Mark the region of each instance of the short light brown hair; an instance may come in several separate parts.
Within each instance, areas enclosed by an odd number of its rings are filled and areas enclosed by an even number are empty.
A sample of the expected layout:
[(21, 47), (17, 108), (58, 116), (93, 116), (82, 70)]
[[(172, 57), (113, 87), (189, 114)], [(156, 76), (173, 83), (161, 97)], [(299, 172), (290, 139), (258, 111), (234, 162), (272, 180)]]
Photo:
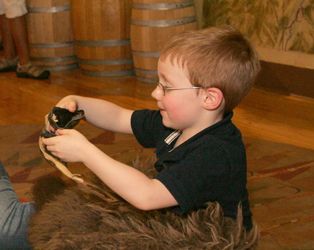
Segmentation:
[(230, 26), (224, 26), (222, 27), (212, 27), (205, 29), (193, 31), (188, 31), (180, 33), (171, 38), (170, 40), (161, 52), (160, 60), (165, 60), (169, 55), (172, 62), (176, 59), (176, 62), (186, 66), (188, 70), (190, 82), (194, 85), (206, 88), (211, 87), (219, 88), (223, 93), (225, 101), (224, 112), (230, 111), (238, 105), (242, 99), (248, 92), (252, 86), (260, 70), (260, 65), (257, 54), (247, 39), (237, 30)]

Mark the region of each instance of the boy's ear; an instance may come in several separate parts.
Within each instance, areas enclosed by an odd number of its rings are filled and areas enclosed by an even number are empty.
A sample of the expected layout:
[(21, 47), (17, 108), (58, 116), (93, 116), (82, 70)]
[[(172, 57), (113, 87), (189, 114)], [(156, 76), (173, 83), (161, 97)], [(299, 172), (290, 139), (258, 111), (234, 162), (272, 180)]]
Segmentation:
[(215, 110), (219, 108), (222, 105), (224, 98), (222, 91), (220, 89), (213, 87), (212, 87), (204, 90), (204, 97), (203, 104), (205, 109), (211, 110)]

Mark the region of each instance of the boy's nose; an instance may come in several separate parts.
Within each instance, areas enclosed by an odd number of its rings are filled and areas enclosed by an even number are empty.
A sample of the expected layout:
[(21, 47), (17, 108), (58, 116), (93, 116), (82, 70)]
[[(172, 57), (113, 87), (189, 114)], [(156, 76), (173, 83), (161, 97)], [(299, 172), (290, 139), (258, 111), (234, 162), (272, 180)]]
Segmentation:
[(157, 87), (159, 86), (156, 86), (152, 92), (151, 95), (154, 99), (159, 100), (162, 98), (163, 94), (162, 95), (162, 90)]

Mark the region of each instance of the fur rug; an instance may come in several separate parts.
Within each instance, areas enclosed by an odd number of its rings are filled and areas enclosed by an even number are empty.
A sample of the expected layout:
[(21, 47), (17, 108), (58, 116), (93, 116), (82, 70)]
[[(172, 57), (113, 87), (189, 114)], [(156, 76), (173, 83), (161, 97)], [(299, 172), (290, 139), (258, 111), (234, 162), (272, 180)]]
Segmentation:
[[(33, 249), (52, 249), (56, 250), (69, 249), (135, 249), (207, 249), (255, 249), (258, 239), (258, 231), (256, 226), (247, 234), (242, 225), (242, 219), (241, 208), (239, 207), (237, 220), (223, 217), (222, 210), (217, 203), (209, 203), (206, 208), (182, 217), (171, 212), (167, 209), (155, 211), (143, 212), (131, 206), (107, 188), (96, 178), (90, 178), (97, 189), (71, 183), (66, 183), (57, 177), (49, 176), (42, 179), (35, 184), (33, 191), (34, 198), (39, 210), (31, 220), (29, 231), (29, 239)], [(133, 165), (143, 171), (147, 165), (148, 161), (138, 161)], [(144, 171), (149, 176), (155, 175), (152, 167)]]

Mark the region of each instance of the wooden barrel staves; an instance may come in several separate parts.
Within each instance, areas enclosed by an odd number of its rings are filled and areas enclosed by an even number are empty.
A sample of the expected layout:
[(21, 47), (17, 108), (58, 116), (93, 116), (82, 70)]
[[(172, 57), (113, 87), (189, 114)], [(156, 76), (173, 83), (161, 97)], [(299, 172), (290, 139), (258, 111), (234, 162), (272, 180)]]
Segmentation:
[(74, 51), (74, 45), (70, 11), (71, 9), (70, 0), (27, 0), (28, 13), (27, 16), (27, 25), (31, 59), (34, 64), (40, 65), (52, 71), (57, 71), (77, 68), (77, 60)]
[(85, 75), (105, 77), (133, 75), (133, 65), (130, 44), (130, 23), (131, 7), (130, 0), (72, 0), (72, 20), (74, 32), (76, 54), (79, 62), (79, 66)]
[(131, 44), (135, 73), (138, 79), (142, 81), (152, 83), (158, 81), (157, 70), (157, 64), (160, 51), (162, 48), (172, 35), (187, 30), (192, 30), (197, 29), (196, 17), (194, 4), (193, 0), (133, 0), (131, 19)]

